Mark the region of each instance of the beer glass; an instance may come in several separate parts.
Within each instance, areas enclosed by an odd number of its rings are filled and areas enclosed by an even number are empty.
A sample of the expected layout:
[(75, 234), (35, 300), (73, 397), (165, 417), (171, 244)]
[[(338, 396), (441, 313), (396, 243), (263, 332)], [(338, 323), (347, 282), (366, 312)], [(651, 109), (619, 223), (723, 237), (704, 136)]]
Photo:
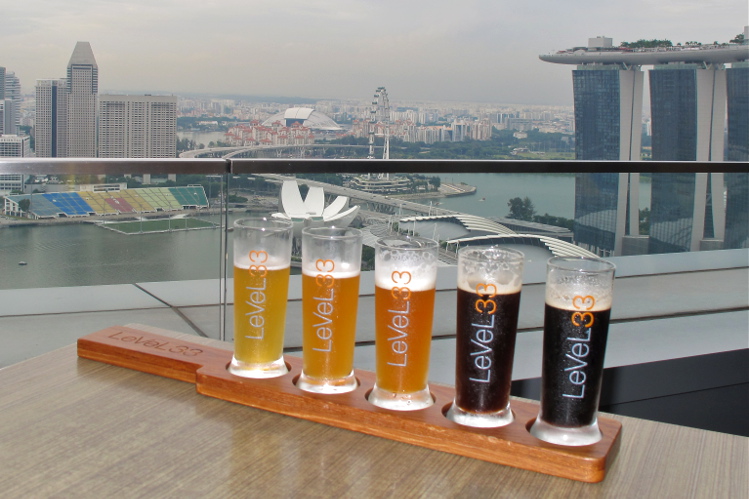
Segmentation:
[(513, 421), (513, 414), (510, 408), (510, 392), (522, 281), (524, 255), (520, 251), (496, 246), (469, 246), (461, 249), (458, 254), (455, 400), (446, 415), (451, 420), (460, 424), (478, 427), (495, 427), (507, 425)]
[(234, 259), (234, 354), (228, 369), (234, 375), (251, 378), (267, 378), (280, 376), (288, 372), (283, 356), (283, 349), (290, 268), (293, 225), (291, 221), (260, 217), (238, 219), (234, 223), (233, 239)]
[(597, 419), (597, 412), (600, 396), (605, 352), (612, 301), (615, 266), (610, 262), (595, 258), (571, 257), (555, 257), (548, 260), (545, 302), (541, 401), (539, 414), (530, 430), (531, 434), (540, 439), (555, 444), (577, 446), (593, 444), (602, 438)]
[(302, 230), (303, 369), (296, 385), (300, 389), (316, 393), (343, 393), (353, 391), (358, 385), (353, 371), (355, 338), (362, 248), (362, 234), (360, 230), (352, 228), (318, 227), (307, 227)]
[(375, 255), (376, 382), (368, 398), (369, 402), (379, 407), (401, 411), (416, 410), (428, 407), (434, 403), (428, 387), (428, 374), (434, 307), (438, 252), (438, 243), (429, 238), (393, 236), (376, 241)]

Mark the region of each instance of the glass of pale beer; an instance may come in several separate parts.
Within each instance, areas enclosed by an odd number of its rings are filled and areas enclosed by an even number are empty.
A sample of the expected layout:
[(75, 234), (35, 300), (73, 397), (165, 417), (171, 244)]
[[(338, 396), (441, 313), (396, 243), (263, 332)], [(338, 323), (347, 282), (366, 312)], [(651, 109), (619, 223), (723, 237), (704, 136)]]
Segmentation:
[(477, 427), (497, 427), (507, 425), (513, 421), (513, 414), (510, 407), (510, 394), (524, 262), (523, 252), (497, 246), (468, 246), (458, 251), (455, 400), (446, 415), (451, 420), (460, 424)]
[(280, 376), (288, 372), (283, 356), (283, 351), (292, 241), (292, 221), (261, 217), (240, 218), (234, 222), (233, 240), (234, 266), (234, 354), (228, 369), (234, 375), (251, 378), (268, 378)]
[(373, 405), (387, 409), (405, 411), (422, 409), (433, 405), (433, 400), (428, 385), (428, 375), (434, 308), (438, 255), (438, 243), (434, 240), (418, 237), (393, 236), (377, 240), (375, 250), (376, 382), (368, 398)]
[(583, 257), (555, 257), (548, 260), (545, 305), (541, 399), (539, 415), (530, 429), (531, 434), (544, 441), (560, 445), (577, 446), (589, 445), (597, 442), (602, 438), (597, 419), (597, 411), (600, 398), (606, 346), (612, 301), (615, 266), (606, 260)]
[(307, 227), (302, 230), (302, 276), (303, 370), (295, 386), (303, 390), (316, 393), (343, 393), (355, 390), (358, 385), (353, 368), (362, 247), (362, 231), (352, 228), (318, 227)]

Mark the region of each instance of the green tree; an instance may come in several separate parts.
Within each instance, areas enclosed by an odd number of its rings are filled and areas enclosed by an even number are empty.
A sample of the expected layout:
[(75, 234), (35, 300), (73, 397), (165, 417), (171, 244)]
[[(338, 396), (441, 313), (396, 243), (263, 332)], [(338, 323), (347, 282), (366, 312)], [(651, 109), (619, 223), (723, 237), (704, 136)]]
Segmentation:
[(522, 199), (518, 197), (510, 199), (507, 204), (510, 209), (508, 216), (510, 218), (519, 220), (532, 221), (535, 214), (535, 208), (531, 200), (527, 196)]
[(30, 208), (31, 202), (29, 198), (25, 198), (25, 199), (20, 200), (18, 204), (21, 211), (24, 212), (28, 212)]

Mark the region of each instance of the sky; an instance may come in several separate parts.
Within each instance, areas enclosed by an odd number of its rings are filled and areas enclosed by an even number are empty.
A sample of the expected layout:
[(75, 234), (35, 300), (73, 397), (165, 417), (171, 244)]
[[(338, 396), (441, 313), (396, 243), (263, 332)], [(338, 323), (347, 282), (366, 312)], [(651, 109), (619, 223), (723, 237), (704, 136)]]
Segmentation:
[(3, 6), (0, 18), (0, 65), (17, 74), (24, 93), (32, 93), (36, 79), (62, 78), (77, 41), (89, 41), (98, 63), (100, 92), (278, 96), (318, 99), (370, 99), (378, 87), (385, 86), (391, 102), (424, 101), (479, 102), (550, 105), (572, 105), (571, 66), (541, 62), (538, 55), (584, 44), (593, 36), (610, 36), (616, 46), (622, 41), (659, 38), (674, 41), (727, 42), (749, 25), (749, 7), (746, 0), (513, 0), (222, 0), (28, 0)]

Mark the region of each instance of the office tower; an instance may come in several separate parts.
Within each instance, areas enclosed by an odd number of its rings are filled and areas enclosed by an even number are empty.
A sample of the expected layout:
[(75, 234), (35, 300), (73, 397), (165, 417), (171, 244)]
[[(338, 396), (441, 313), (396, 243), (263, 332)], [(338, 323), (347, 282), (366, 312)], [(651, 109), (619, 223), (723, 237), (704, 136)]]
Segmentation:
[(67, 157), (67, 124), (68, 100), (67, 83), (65, 79), (55, 80), (47, 79), (45, 80), (38, 80), (35, 88), (36, 102), (35, 135), (35, 151), (37, 157)]
[(1, 100), (5, 99), (5, 83), (6, 69), (7, 68), (0, 66), (0, 100)]
[(96, 102), (98, 91), (98, 68), (89, 42), (77, 42), (69, 62), (67, 71), (68, 113), (67, 120), (68, 140), (66, 157), (96, 157)]
[(20, 110), (22, 101), (20, 83), (14, 72), (6, 72), (4, 78), (4, 125), (0, 125), (4, 128), (0, 133), (11, 134), (18, 134), (20, 123)]

